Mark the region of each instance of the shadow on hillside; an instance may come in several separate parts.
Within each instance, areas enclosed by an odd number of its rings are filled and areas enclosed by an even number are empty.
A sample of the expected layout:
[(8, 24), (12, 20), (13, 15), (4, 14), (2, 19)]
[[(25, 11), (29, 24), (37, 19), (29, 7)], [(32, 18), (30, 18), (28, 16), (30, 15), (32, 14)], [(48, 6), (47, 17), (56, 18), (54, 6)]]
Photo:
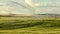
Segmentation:
[(37, 21), (35, 22), (31, 21), (27, 21), (31, 23), (24, 22), (26, 21), (22, 21), (10, 22), (4, 23), (0, 23), (0, 30), (9, 30), (21, 28), (26, 28), (35, 26), (39, 25), (40, 28), (40, 26), (43, 27), (60, 27), (60, 22), (59, 24), (60, 21), (53, 21), (47, 20), (49, 21), (44, 20), (46, 21)]

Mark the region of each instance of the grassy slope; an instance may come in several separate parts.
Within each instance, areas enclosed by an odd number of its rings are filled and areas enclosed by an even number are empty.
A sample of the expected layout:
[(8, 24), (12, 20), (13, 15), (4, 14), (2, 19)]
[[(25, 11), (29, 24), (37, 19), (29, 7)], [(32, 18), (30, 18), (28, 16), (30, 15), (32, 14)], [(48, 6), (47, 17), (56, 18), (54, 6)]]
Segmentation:
[[(15, 19), (15, 18), (0, 18), (0, 26), (1, 28), (0, 28), (0, 34), (49, 34), (50, 33), (50, 34), (60, 34), (60, 20), (44, 20), (42, 21), (42, 20), (38, 20), (38, 19), (25, 19), (24, 21), (23, 19)], [(20, 24), (23, 24), (22, 26), (25, 24), (26, 25), (25, 28), (22, 28), (20, 27)], [(34, 24), (32, 27), (31, 24)], [(29, 26), (27, 25), (26, 24), (29, 24)], [(15, 24), (15, 23), (18, 23), (18, 24)], [(3, 25), (2, 28), (1, 25)], [(18, 28), (17, 25), (19, 26)], [(28, 26), (27, 28), (26, 26)], [(29, 27), (30, 25), (31, 27)], [(11, 28), (9, 29), (9, 27)], [(14, 23), (12, 24), (12, 23)], [(38, 23), (38, 24), (37, 23)], [(11, 29), (12, 28), (12, 29)]]

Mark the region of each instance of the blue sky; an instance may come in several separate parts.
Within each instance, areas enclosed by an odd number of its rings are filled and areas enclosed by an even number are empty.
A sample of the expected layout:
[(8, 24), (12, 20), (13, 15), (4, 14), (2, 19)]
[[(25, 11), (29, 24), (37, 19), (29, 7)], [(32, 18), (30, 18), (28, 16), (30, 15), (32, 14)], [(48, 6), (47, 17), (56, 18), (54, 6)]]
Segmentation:
[[(60, 14), (60, 0), (0, 0), (0, 6), (2, 5), (6, 6), (6, 8), (8, 8), (4, 10), (4, 8), (0, 7), (0, 14), (7, 13), (9, 14), (9, 13), (14, 13), (14, 14), (49, 14), (50, 13), (50, 14)], [(2, 8), (2, 11), (1, 8)], [(7, 9), (8, 9), (8, 10)]]

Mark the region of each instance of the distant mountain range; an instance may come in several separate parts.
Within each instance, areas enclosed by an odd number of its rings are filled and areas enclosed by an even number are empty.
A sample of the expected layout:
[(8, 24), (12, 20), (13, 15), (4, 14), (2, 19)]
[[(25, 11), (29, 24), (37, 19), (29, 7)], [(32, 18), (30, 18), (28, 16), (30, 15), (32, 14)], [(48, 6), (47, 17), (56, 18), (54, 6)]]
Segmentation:
[(60, 14), (36, 14), (39, 15), (44, 15), (55, 16), (60, 16)]
[(44, 17), (52, 16), (50, 17), (60, 16), (60, 14), (37, 14), (33, 15), (27, 14), (8, 14), (10, 15), (6, 14), (2, 14), (2, 15), (0, 13), (0, 16), (35, 16), (40, 17), (41, 16), (42, 17), (46, 16)]

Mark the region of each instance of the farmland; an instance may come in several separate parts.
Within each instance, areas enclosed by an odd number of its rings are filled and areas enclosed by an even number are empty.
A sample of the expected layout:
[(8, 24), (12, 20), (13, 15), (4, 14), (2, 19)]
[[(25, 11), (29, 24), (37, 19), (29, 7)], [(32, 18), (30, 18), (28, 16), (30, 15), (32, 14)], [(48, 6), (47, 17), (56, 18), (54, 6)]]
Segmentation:
[(41, 20), (41, 18), (26, 18), (14, 17), (0, 17), (0, 34), (60, 34), (60, 20), (58, 19), (45, 19)]

